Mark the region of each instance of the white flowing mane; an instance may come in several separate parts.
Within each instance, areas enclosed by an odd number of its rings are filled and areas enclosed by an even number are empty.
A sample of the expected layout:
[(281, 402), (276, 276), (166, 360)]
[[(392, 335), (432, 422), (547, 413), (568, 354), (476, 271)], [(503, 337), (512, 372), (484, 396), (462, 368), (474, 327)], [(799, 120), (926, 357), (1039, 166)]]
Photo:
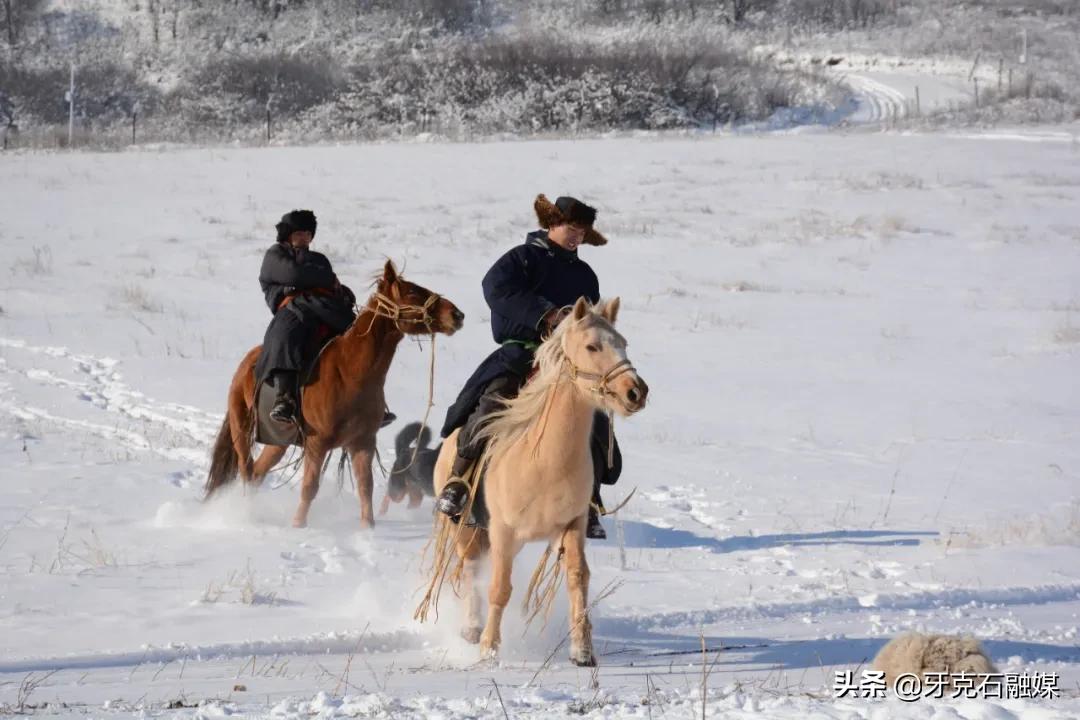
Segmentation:
[[(527, 434), (534, 423), (540, 420), (548, 400), (550, 389), (562, 379), (566, 355), (563, 349), (564, 338), (574, 324), (571, 315), (559, 324), (550, 336), (536, 350), (533, 366), (537, 371), (515, 398), (503, 400), (504, 407), (490, 415), (478, 432), (477, 438), (488, 443), (481, 466), (486, 465)], [(604, 331), (609, 331), (621, 340), (622, 337), (607, 320), (595, 310), (596, 306), (590, 306), (585, 319), (586, 327), (595, 326)]]

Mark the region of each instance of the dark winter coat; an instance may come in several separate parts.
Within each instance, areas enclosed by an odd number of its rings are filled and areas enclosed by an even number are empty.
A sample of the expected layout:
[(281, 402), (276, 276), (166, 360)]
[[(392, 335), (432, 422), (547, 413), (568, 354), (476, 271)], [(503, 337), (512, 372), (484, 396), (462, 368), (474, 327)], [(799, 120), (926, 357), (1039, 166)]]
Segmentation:
[(527, 235), (525, 243), (507, 252), (492, 266), (483, 279), (482, 284), (485, 299), (491, 310), (492, 331), (495, 341), (501, 344), (509, 341), (539, 342), (541, 338), (540, 321), (549, 310), (574, 304), (582, 295), (594, 303), (599, 301), (599, 289), (597, 277), (589, 265), (580, 259), (576, 251), (568, 251), (549, 241), (546, 231), (535, 231)]
[(260, 272), (259, 280), (267, 304), (274, 316), (264, 338), (263, 348), (256, 366), (256, 377), (261, 380), (272, 370), (301, 370), (308, 358), (312, 338), (320, 326), (325, 326), (331, 335), (341, 334), (350, 326), (354, 318), (355, 297), (351, 290), (339, 282), (328, 259), (320, 253), (291, 246), (285, 243), (276, 243), (265, 254)]
[(546, 230), (528, 233), (525, 243), (504, 254), (488, 271), (482, 282), (485, 299), (491, 310), (492, 334), (501, 346), (485, 359), (469, 379), (453, 405), (449, 409), (441, 433), (444, 438), (464, 424), (477, 405), (486, 387), (495, 379), (510, 375), (523, 383), (533, 362), (533, 350), (541, 339), (541, 321), (549, 310), (571, 305), (583, 296), (594, 303), (599, 302), (598, 280), (593, 270), (574, 252), (565, 250), (548, 241)]

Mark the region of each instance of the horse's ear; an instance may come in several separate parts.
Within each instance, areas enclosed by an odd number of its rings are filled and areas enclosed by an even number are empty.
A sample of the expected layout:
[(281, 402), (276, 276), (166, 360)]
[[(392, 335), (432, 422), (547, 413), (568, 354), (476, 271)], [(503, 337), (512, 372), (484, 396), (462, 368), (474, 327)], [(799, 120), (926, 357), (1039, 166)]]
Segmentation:
[(606, 320), (613, 325), (615, 324), (620, 307), (621, 302), (619, 297), (616, 297), (606, 303), (602, 309), (601, 313)]
[(578, 299), (573, 308), (572, 313), (573, 320), (578, 321), (585, 317), (589, 310), (589, 305), (587, 299), (583, 296)]
[(398, 272), (392, 260), (388, 259), (386, 262), (384, 267), (383, 282), (390, 285), (397, 281), (398, 277), (399, 277)]

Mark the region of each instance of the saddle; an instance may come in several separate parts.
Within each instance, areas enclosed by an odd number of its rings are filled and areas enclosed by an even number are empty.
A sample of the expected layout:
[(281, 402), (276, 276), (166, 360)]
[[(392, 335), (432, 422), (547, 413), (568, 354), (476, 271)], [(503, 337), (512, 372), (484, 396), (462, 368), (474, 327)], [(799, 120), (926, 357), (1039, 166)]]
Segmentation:
[(297, 422), (280, 423), (270, 418), (269, 414), (274, 404), (277, 394), (275, 388), (261, 379), (255, 388), (255, 440), (261, 444), (281, 446), (302, 445), (303, 440), (300, 428), (303, 422), (303, 389), (318, 377), (319, 360), (326, 349), (339, 336), (332, 333), (328, 325), (320, 325), (308, 346), (305, 355), (308, 359), (297, 376), (299, 387), (294, 389), (294, 396), (297, 401), (296, 416)]

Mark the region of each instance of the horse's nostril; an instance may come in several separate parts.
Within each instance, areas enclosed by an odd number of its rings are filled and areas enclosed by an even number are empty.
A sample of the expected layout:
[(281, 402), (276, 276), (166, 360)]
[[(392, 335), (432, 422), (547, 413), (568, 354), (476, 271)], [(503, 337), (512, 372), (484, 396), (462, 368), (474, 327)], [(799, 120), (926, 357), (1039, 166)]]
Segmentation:
[(628, 397), (630, 401), (635, 403), (639, 401), (639, 394), (637, 390), (632, 388), (628, 392)]
[(464, 318), (464, 313), (457, 309), (454, 309), (452, 313), (453, 318), (458, 322), (463, 322)]

